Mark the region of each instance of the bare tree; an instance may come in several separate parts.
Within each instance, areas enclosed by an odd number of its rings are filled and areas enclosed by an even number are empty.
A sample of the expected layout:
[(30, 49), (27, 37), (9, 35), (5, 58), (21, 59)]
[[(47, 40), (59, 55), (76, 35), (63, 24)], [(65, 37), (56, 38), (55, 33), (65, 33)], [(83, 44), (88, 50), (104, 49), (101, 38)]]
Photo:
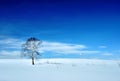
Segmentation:
[(36, 38), (32, 37), (28, 39), (25, 44), (22, 45), (23, 50), (22, 55), (22, 56), (26, 57), (24, 56), (29, 56), (32, 60), (32, 65), (34, 65), (35, 64), (34, 59), (35, 59), (37, 55), (41, 55), (38, 51), (38, 49), (40, 45), (42, 42), (42, 41)]

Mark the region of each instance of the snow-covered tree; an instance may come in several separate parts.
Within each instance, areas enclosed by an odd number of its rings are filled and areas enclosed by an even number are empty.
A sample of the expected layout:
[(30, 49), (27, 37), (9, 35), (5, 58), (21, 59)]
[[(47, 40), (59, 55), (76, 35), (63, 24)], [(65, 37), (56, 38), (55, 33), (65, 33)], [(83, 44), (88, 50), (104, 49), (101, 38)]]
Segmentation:
[(28, 39), (25, 44), (22, 45), (23, 50), (22, 55), (23, 57), (27, 56), (31, 58), (32, 60), (32, 65), (36, 64), (34, 62), (34, 59), (38, 56), (36, 55), (41, 55), (38, 51), (38, 47), (39, 49), (41, 42), (42, 44), (42, 41), (34, 37), (32, 37)]

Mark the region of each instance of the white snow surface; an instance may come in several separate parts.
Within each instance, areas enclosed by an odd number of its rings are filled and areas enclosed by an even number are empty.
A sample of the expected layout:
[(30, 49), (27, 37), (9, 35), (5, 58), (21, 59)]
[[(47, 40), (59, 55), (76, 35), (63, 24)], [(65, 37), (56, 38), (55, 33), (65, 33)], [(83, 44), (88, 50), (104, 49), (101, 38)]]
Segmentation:
[(35, 65), (33, 66), (30, 59), (0, 59), (0, 81), (120, 81), (120, 61), (118, 60), (107, 60), (89, 59), (40, 59), (35, 61)]

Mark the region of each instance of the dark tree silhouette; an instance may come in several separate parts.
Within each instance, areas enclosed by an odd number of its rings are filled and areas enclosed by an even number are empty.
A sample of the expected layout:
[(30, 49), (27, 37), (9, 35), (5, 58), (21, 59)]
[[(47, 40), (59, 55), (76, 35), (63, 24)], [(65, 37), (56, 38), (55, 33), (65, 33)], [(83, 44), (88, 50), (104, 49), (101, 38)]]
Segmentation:
[(37, 51), (39, 47), (42, 42), (42, 41), (34, 37), (30, 37), (32, 38), (27, 39), (26, 43), (22, 45), (23, 51), (22, 52), (22, 56), (25, 56), (23, 57), (28, 56), (32, 59), (32, 65), (36, 64), (34, 62), (34, 60), (37, 55), (42, 55)]

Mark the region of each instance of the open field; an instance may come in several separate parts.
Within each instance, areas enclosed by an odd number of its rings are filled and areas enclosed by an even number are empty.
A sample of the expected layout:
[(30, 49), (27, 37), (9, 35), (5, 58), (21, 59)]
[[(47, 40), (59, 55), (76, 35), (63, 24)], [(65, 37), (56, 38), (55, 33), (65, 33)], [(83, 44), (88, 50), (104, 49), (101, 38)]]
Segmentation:
[(34, 65), (35, 66), (31, 65), (31, 60), (29, 59), (0, 59), (0, 81), (120, 81), (120, 61), (110, 60), (106, 60), (88, 59), (44, 59), (36, 60), (36, 64)]

